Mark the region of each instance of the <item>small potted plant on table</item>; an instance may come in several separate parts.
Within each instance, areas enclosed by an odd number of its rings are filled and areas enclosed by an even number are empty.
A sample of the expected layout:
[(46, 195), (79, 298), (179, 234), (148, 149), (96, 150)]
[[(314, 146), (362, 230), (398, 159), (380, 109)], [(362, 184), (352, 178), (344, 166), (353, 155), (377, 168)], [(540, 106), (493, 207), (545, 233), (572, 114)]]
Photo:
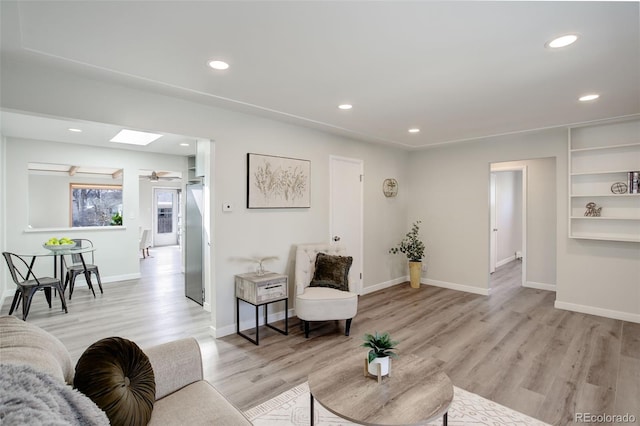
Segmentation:
[[(380, 381), (380, 376), (388, 375), (390, 370), (390, 358), (396, 358), (399, 356), (392, 350), (395, 349), (398, 342), (392, 341), (388, 331), (380, 334), (376, 331), (373, 335), (368, 333), (363, 336), (365, 341), (362, 345), (362, 347), (370, 348), (367, 358), (368, 373), (374, 375), (378, 376)], [(380, 366), (380, 375), (378, 375), (378, 363)]]

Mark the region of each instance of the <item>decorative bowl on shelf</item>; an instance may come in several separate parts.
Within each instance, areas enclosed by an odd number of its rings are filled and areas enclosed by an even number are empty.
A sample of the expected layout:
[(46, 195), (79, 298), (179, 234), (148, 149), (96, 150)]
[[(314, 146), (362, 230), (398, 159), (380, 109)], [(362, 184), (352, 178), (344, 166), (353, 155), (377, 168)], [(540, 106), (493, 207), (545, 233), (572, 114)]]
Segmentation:
[(51, 245), (43, 244), (43, 247), (49, 250), (54, 251), (62, 251), (71, 249), (75, 247), (77, 243), (73, 243), (71, 244)]

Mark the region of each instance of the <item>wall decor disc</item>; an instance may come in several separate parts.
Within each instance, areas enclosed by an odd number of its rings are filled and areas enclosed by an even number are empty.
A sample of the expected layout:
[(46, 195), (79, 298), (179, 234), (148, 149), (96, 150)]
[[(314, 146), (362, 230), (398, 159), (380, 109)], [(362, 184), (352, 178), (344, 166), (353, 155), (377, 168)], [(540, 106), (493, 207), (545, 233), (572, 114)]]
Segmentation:
[(615, 194), (623, 194), (627, 193), (628, 187), (626, 183), (622, 182), (616, 182), (612, 184), (611, 188), (611, 192)]
[(392, 178), (389, 178), (384, 180), (383, 185), (383, 192), (386, 197), (394, 197), (397, 195), (398, 189), (398, 183), (396, 179)]

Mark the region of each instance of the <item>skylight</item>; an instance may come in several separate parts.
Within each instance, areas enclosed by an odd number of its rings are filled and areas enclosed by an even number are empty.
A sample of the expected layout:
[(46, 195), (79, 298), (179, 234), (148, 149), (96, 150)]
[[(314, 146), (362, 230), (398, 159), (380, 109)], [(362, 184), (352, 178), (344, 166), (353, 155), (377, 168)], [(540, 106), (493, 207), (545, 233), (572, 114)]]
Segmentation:
[(109, 141), (113, 142), (127, 144), (137, 145), (141, 145), (143, 146), (147, 145), (161, 137), (163, 135), (159, 134), (123, 129), (115, 136)]

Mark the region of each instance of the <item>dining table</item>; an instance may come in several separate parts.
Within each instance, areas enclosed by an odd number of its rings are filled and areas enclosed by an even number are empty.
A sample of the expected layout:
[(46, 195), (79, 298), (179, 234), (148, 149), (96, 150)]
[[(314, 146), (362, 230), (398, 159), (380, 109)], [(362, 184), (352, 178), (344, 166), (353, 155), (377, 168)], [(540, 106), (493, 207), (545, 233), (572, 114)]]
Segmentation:
[(87, 285), (92, 289), (92, 285), (90, 275), (86, 269), (86, 265), (83, 254), (95, 251), (95, 247), (90, 246), (88, 247), (78, 247), (55, 249), (48, 249), (44, 247), (40, 249), (29, 252), (23, 252), (18, 255), (24, 258), (30, 257), (28, 279), (30, 274), (35, 277), (32, 270), (37, 258), (42, 258), (53, 257), (53, 268), (54, 278), (59, 278), (62, 284), (63, 290), (67, 290), (64, 284), (64, 273), (65, 263), (64, 256), (78, 255), (85, 270), (85, 277), (87, 281)]

